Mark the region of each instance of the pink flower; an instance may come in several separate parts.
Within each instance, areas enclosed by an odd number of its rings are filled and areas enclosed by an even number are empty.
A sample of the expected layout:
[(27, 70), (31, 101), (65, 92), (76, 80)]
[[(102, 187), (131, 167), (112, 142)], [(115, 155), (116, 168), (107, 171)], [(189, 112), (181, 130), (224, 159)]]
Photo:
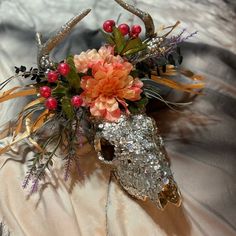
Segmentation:
[[(98, 51), (94, 49), (83, 52), (79, 55), (75, 55), (74, 58), (75, 68), (76, 66), (77, 71), (82, 73), (86, 73), (88, 69), (94, 67), (92, 66), (98, 63), (101, 63), (102, 65), (120, 63), (124, 63), (124, 59), (122, 57), (118, 56), (114, 56), (114, 48), (110, 46), (102, 46)], [(130, 63), (129, 64), (132, 66)]]
[(95, 49), (93, 49), (85, 52), (83, 52), (79, 55), (75, 55), (74, 58), (75, 68), (76, 66), (77, 71), (82, 73), (86, 73), (88, 69), (89, 68), (94, 64), (101, 60), (101, 56), (99, 55)]
[(115, 98), (111, 98), (103, 96), (99, 96), (98, 98), (93, 101), (90, 107), (90, 111), (93, 116), (101, 117), (106, 119), (107, 120), (111, 121), (115, 121), (120, 117), (121, 113), (119, 106)]

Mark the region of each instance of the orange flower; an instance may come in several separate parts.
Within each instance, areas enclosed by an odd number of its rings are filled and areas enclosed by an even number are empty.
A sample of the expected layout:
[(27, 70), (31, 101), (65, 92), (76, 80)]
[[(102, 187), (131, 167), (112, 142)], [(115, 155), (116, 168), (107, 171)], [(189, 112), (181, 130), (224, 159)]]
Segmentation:
[(81, 95), (86, 105), (90, 107), (90, 111), (93, 116), (101, 117), (111, 121), (115, 121), (120, 117), (121, 113), (119, 106), (119, 102), (125, 109), (128, 114), (127, 104), (124, 100), (136, 101), (140, 99), (140, 95), (142, 91), (141, 88), (144, 84), (137, 78), (133, 78), (130, 74), (133, 67), (131, 63), (124, 61), (121, 57), (117, 57), (113, 56), (109, 62), (107, 59), (110, 55), (106, 56), (106, 60), (102, 60), (92, 65), (92, 76), (86, 76), (82, 77), (81, 83), (81, 87), (84, 91)]

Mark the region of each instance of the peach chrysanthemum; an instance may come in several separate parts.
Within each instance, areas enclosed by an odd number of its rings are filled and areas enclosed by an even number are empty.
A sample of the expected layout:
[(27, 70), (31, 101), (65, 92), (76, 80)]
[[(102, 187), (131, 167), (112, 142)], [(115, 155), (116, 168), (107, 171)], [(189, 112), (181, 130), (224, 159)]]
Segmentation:
[(101, 117), (106, 119), (110, 121), (115, 121), (120, 117), (121, 113), (119, 106), (119, 102), (126, 110), (128, 112), (127, 106), (125, 100), (136, 101), (140, 99), (140, 95), (142, 91), (141, 88), (144, 84), (137, 78), (133, 78), (130, 74), (133, 67), (131, 63), (125, 61), (119, 56), (116, 57), (108, 53), (105, 57), (105, 60), (101, 60), (91, 66), (92, 72), (92, 76), (83, 76), (81, 82), (81, 87), (84, 91), (81, 95), (86, 105), (90, 107), (90, 111), (93, 116)]
[(94, 67), (92, 66), (96, 64), (99, 62), (103, 64), (108, 63), (120, 63), (124, 62), (123, 58), (119, 56), (114, 56), (114, 48), (111, 46), (102, 46), (98, 51), (95, 49), (89, 50), (85, 52), (83, 52), (79, 55), (75, 55), (74, 58), (74, 63), (76, 68), (78, 72), (82, 73), (86, 73), (88, 70), (88, 69)]

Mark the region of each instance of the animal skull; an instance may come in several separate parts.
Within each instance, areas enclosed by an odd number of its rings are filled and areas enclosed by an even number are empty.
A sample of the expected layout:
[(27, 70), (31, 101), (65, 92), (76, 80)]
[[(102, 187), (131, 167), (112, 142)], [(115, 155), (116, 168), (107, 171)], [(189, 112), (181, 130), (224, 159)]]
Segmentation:
[(95, 129), (96, 131), (94, 145), (98, 154), (98, 158), (104, 163), (114, 167), (114, 173), (122, 187), (132, 196), (138, 199), (144, 200), (149, 199), (156, 204), (158, 208), (163, 209), (166, 205), (168, 201), (179, 206), (181, 202), (180, 193), (171, 173), (170, 166), (165, 150), (162, 138), (158, 133), (158, 129), (154, 120), (145, 114), (139, 114), (130, 116), (122, 115), (121, 118), (116, 122), (110, 122), (102, 120), (95, 122)]

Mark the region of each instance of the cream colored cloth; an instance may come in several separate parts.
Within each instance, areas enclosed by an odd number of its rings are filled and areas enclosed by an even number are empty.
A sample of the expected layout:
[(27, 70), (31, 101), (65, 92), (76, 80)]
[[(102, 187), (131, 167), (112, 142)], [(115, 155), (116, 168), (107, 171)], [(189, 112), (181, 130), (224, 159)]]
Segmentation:
[[(90, 152), (91, 148), (88, 144), (83, 146), (81, 159), (81, 167), (84, 171), (84, 177), (82, 180), (75, 167), (71, 180), (64, 182), (63, 175), (64, 173), (60, 158), (56, 159), (54, 169), (52, 173), (46, 176), (43, 184), (38, 192), (30, 196), (27, 191), (21, 188), (21, 184), (26, 172), (26, 168), (25, 159), (32, 157), (32, 153), (27, 145), (22, 144), (13, 148), (12, 152), (1, 157), (0, 162), (0, 178), (1, 182), (0, 191), (0, 212), (6, 225), (13, 236), (68, 236), (102, 236), (106, 235), (113, 236), (141, 236), (145, 235), (150, 236), (170, 236), (174, 235), (183, 236), (213, 235), (207, 233), (207, 229), (214, 229), (214, 235), (221, 236), (230, 236), (235, 234), (221, 219), (194, 199), (193, 193), (185, 191), (185, 185), (181, 184), (184, 202), (180, 209), (170, 205), (162, 212), (150, 203), (146, 202), (137, 201), (127, 195), (116, 182), (114, 178), (110, 179), (110, 174), (109, 169), (99, 164), (94, 153)], [(189, 168), (187, 161), (182, 163), (180, 162), (182, 169)], [(195, 163), (195, 167), (200, 172), (201, 168), (201, 164)], [(188, 179), (188, 183), (194, 184), (194, 180)], [(206, 196), (211, 194), (209, 191)], [(218, 173), (215, 173), (219, 179)], [(199, 180), (202, 176), (198, 176)]]
[[(207, 79), (205, 95), (198, 97), (191, 106), (182, 113), (172, 112), (167, 109), (159, 110), (154, 114), (167, 148), (175, 178), (183, 194), (183, 205), (179, 208), (169, 205), (164, 212), (159, 211), (152, 204), (134, 200), (127, 195), (110, 175), (109, 170), (98, 162), (94, 153), (90, 152), (81, 157), (81, 168), (84, 172), (84, 180), (78, 177), (78, 171), (74, 171), (73, 178), (66, 183), (62, 180), (64, 173), (59, 156), (56, 160), (55, 169), (46, 179), (41, 191), (29, 197), (21, 187), (27, 168), (25, 158), (29, 159), (33, 154), (24, 143), (14, 147), (14, 152), (0, 156), (0, 219), (13, 236), (97, 236), (102, 235), (121, 236), (236, 236), (236, 171), (235, 146), (236, 115), (235, 66), (235, 12), (233, 6), (221, 0), (184, 0), (180, 1), (164, 0), (138, 1), (137, 5), (151, 13), (158, 28), (161, 24), (172, 25), (177, 20), (183, 21), (182, 28), (188, 28), (189, 33), (199, 29), (199, 37), (192, 40), (200, 44), (185, 44), (184, 60), (187, 67), (205, 75)], [(0, 1), (0, 82), (12, 75), (14, 65), (36, 66), (36, 55), (35, 32), (41, 31), (45, 39), (66, 21), (83, 9), (92, 7), (93, 11), (82, 21), (69, 38), (51, 54), (59, 61), (69, 54), (100, 46), (101, 38), (95, 30), (101, 26), (104, 20), (111, 18), (115, 19), (122, 13), (121, 23), (128, 22), (130, 16), (111, 0), (93, 0), (45, 1), (17, 0), (13, 1)], [(14, 117), (21, 110), (24, 102), (18, 100), (10, 103), (0, 104), (0, 124)], [(24, 80), (14, 80), (14, 85), (23, 84)], [(84, 154), (90, 149), (87, 145), (83, 150)], [(136, 17), (134, 23), (141, 23)]]

